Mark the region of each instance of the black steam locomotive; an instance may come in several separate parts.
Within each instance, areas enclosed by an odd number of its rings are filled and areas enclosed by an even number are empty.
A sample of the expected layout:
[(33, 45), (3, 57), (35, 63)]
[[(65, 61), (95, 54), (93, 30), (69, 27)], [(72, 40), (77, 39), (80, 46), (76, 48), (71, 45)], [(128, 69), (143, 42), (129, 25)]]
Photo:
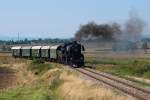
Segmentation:
[(84, 51), (84, 46), (77, 42), (78, 41), (74, 41), (69, 43), (64, 43), (60, 45), (48, 46), (16, 46), (11, 48), (12, 50), (12, 55), (13, 57), (28, 58), (39, 58), (44, 60), (53, 61), (65, 64), (68, 64), (74, 67), (79, 67), (84, 66), (84, 54), (83, 56), (82, 51)]

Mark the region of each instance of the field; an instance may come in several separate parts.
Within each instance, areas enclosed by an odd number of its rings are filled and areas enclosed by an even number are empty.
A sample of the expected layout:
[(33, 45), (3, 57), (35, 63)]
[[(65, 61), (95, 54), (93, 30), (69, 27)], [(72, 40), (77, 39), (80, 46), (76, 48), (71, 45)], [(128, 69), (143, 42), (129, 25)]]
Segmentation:
[(40, 60), (34, 59), (33, 61), (24, 59), (16, 59), (12, 58), (10, 54), (2, 54), (1, 52), (0, 57), (0, 73), (1, 77), (5, 77), (6, 78), (1, 78), (0, 83), (0, 100), (82, 100), (111, 100), (130, 100), (134, 99), (128, 96), (124, 95), (123, 95), (115, 91), (95, 83), (90, 80), (85, 80), (80, 77), (79, 73), (69, 70), (63, 68), (64, 65), (62, 65), (54, 63), (48, 63), (50, 62), (43, 63), (42, 64)]
[(135, 81), (144, 85), (150, 86), (150, 52), (148, 49), (148, 53), (144, 53), (144, 51), (140, 49), (139, 49), (135, 51), (126, 51), (114, 52), (111, 50), (111, 46), (110, 44), (106, 44), (104, 47), (102, 44), (95, 44), (97, 45), (91, 44), (86, 45), (87, 50), (85, 53), (85, 60), (86, 66), (94, 69), (109, 73), (115, 75), (125, 78), (126, 78), (130, 80)]

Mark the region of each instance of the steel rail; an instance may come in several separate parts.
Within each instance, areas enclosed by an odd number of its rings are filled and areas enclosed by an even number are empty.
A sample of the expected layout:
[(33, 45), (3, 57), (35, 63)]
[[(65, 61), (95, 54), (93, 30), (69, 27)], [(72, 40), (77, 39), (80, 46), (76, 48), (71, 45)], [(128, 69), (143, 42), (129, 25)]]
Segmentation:
[(150, 94), (150, 91), (136, 86), (130, 84), (116, 79), (108, 76), (101, 73), (96, 72), (88, 69), (87, 68), (85, 69), (84, 67), (84, 70), (86, 70), (93, 73), (107, 78), (115, 81), (123, 84), (136, 89), (146, 93), (149, 94)]
[[(123, 88), (110, 83), (101, 79), (94, 76), (95, 75), (91, 75), (94, 74), (98, 75), (98, 74), (94, 73), (91, 71), (91, 72), (87, 70), (86, 70), (83, 68), (79, 69), (81, 68), (72, 68), (79, 72), (87, 76), (102, 82), (106, 84), (119, 90), (130, 95), (132, 95), (132, 96), (137, 98), (141, 100), (150, 100), (150, 98), (148, 99), (145, 97), (132, 92), (133, 91), (129, 91), (125, 89), (123, 89)], [(83, 70), (87, 71), (91, 73), (92, 73), (92, 74), (90, 74), (86, 72), (82, 71)], [(106, 77), (103, 76), (99, 74), (100, 75), (99, 76), (106, 78)], [(114, 80), (109, 77), (109, 79), (114, 81)], [(132, 88), (134, 87), (131, 87), (129, 84), (128, 87)], [(117, 81), (115, 81), (119, 83), (121, 82)], [(122, 84), (124, 85), (126, 84), (123, 84), (123, 81)], [(134, 89), (136, 89), (135, 87)], [(81, 69), (82, 69), (82, 70), (81, 71)], [(142, 92), (143, 92), (143, 91), (142, 90)], [(144, 91), (144, 93), (145, 93), (145, 92)]]

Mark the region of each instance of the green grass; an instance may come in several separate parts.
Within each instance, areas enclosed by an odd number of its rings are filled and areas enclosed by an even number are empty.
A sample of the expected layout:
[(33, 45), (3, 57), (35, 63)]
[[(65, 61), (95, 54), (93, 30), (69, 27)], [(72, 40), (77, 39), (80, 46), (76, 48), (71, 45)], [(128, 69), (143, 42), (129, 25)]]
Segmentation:
[[(61, 70), (55, 71), (51, 73), (50, 73), (52, 78), (48, 79), (49, 81), (42, 79), (42, 75), (47, 72), (47, 71), (55, 68), (55, 65), (54, 65), (50, 63), (45, 63), (41, 60), (39, 59), (35, 59), (31, 61), (33, 62), (27, 64), (27, 69), (37, 75), (38, 78), (32, 82), (31, 82), (28, 84), (21, 85), (17, 86), (14, 88), (6, 90), (0, 91), (0, 100), (59, 100), (57, 99), (61, 100), (62, 97), (56, 92), (58, 87), (63, 83), (63, 81), (59, 79), (61, 72)], [(49, 83), (51, 80), (51, 84)]]
[(63, 100), (61, 96), (59, 96), (58, 92), (57, 94), (57, 89), (63, 82), (59, 77), (62, 72), (58, 70), (59, 71), (54, 71), (52, 74), (53, 76), (51, 80), (50, 78), (48, 82), (43, 79), (39, 78), (32, 83), (23, 85), (24, 86), (19, 86), (13, 89), (11, 89), (5, 90), (0, 92), (0, 100), (56, 100), (60, 99), (58, 100)]
[(122, 59), (118, 59), (100, 58), (102, 59), (94, 58), (90, 58), (86, 59), (86, 65), (88, 66), (92, 66), (91, 68), (95, 69), (109, 73), (123, 76), (130, 75), (128, 76), (133, 76), (146, 78), (150, 79), (150, 59), (124, 59), (126, 58)]
[(4, 92), (0, 93), (0, 100), (47, 100), (47, 99), (49, 96), (48, 91), (49, 93), (48, 86), (43, 82), (40, 81), (36, 82), (37, 83), (31, 85), (27, 85), (15, 88), (15, 89), (8, 90)]
[(32, 60), (32, 62), (30, 64), (27, 69), (32, 71), (33, 72), (38, 75), (38, 74), (42, 74), (48, 70), (54, 68), (50, 63), (45, 63), (41, 60), (39, 59), (36, 59)]
[(144, 78), (150, 79), (150, 59), (146, 58), (135, 58), (133, 59), (129, 58), (120, 59), (104, 58), (87, 58), (86, 61), (86, 65), (91, 68), (105, 72), (111, 74), (127, 79), (137, 83), (145, 86), (149, 86), (150, 88), (150, 84), (148, 83), (146, 83), (142, 81), (136, 80), (125, 76), (132, 76)]
[(59, 80), (55, 79), (53, 83), (50, 85), (48, 85), (48, 84), (41, 81), (36, 82), (35, 84), (22, 86), (23, 87), (18, 87), (14, 89), (6, 91), (2, 93), (1, 91), (0, 96), (0, 100), (59, 100), (57, 99), (62, 100), (62, 97), (60, 96), (59, 95), (56, 91), (59, 86), (59, 85), (63, 83), (63, 81), (58, 79)]
[(58, 70), (59, 74), (57, 74), (51, 83), (51, 85), (49, 87), (50, 91), (51, 89), (50, 95), (52, 96), (49, 96), (49, 100), (64, 100), (62, 96), (57, 93), (57, 90), (60, 85), (64, 83), (64, 81), (60, 79), (60, 76), (61, 72), (59, 71)]

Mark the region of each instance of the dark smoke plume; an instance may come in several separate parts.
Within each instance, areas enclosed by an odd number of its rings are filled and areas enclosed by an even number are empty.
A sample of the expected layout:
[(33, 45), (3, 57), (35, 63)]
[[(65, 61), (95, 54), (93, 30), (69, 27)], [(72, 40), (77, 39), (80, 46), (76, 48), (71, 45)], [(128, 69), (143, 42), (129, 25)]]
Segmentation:
[(117, 40), (126, 41), (130, 41), (134, 42), (139, 41), (141, 40), (141, 36), (143, 32), (145, 26), (145, 22), (140, 18), (137, 12), (133, 11), (132, 10), (129, 14), (129, 19), (125, 22), (124, 26), (122, 26), (119, 24), (115, 22), (116, 23), (109, 24), (111, 23), (107, 24), (97, 24), (94, 22), (90, 22), (84, 25), (81, 25), (79, 29), (76, 33), (75, 36), (77, 40), (88, 40), (92, 39), (91, 40), (95, 39), (112, 40)]
[(76, 39), (81, 40), (79, 39), (83, 40), (96, 39), (103, 39), (101, 38), (108, 40), (112, 40), (114, 38), (114, 34), (122, 33), (121, 32), (120, 25), (118, 23), (108, 24), (99, 24), (99, 25), (94, 22), (90, 22), (84, 25), (81, 25), (79, 29), (76, 33), (75, 35)]

